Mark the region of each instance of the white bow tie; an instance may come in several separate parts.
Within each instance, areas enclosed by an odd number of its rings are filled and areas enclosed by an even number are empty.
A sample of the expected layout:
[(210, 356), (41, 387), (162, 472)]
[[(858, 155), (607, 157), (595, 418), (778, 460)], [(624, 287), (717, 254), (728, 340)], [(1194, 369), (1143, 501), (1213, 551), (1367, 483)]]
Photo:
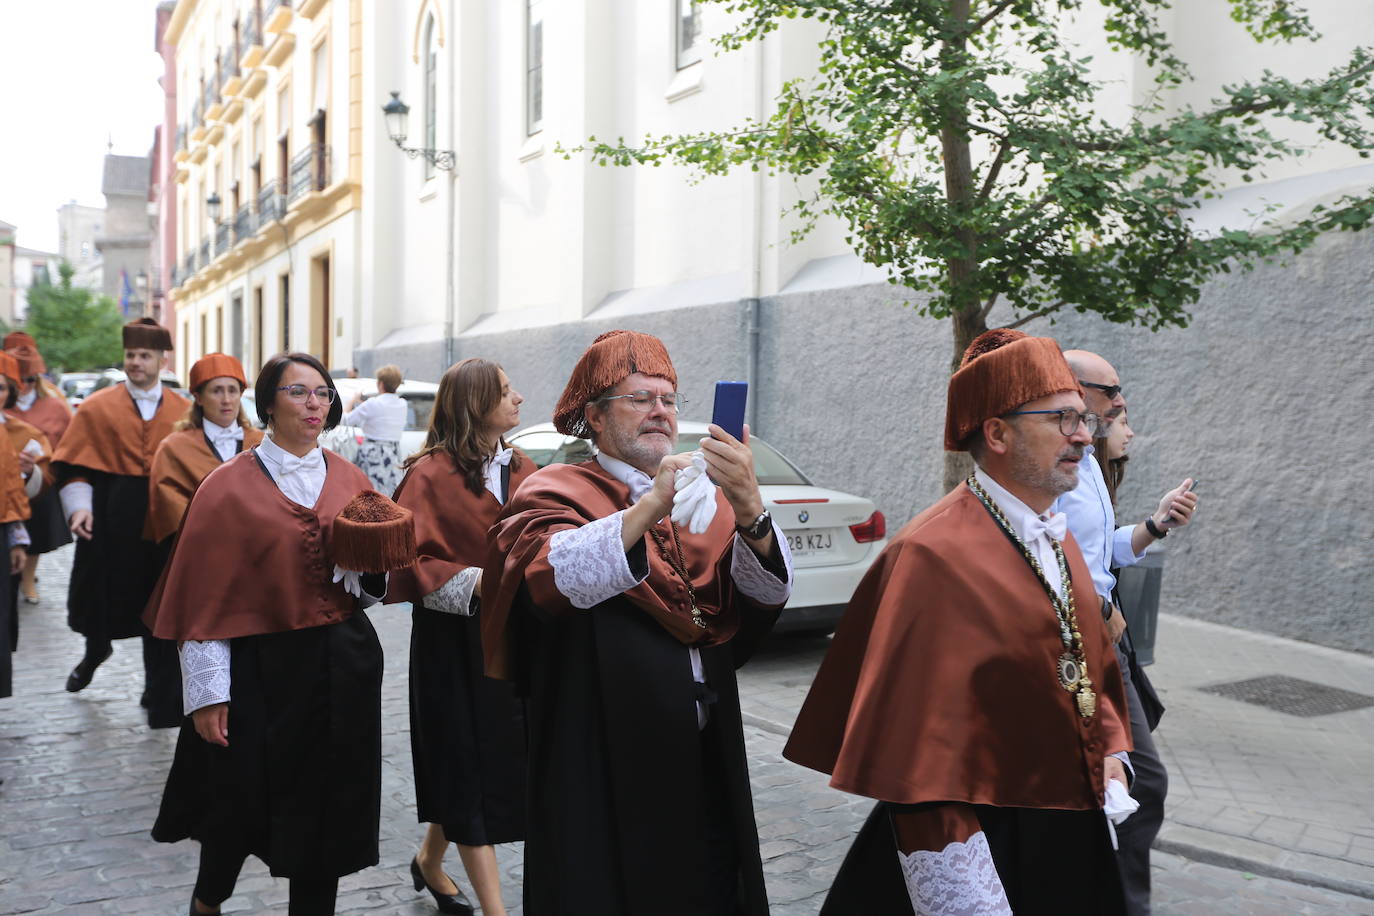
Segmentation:
[(630, 490), (630, 497), (633, 502), (637, 502), (646, 494), (652, 490), (653, 486), (653, 479), (642, 472), (636, 469), (630, 476), (627, 484)]
[(508, 447), (497, 452), (489, 459), (492, 464), (504, 466), (509, 465), (513, 455), (513, 450)]
[(322, 468), (324, 464), (323, 454), (321, 449), (317, 447), (303, 457), (297, 457), (288, 453), (281, 456), (280, 463), (280, 474), (285, 475), (292, 474), (299, 470), (311, 471)]
[(155, 402), (160, 398), (161, 392), (158, 388), (148, 389), (142, 389), (130, 386), (129, 389), (131, 396), (137, 401), (146, 401)]
[(1048, 534), (1051, 539), (1062, 542), (1067, 532), (1067, 516), (1061, 512), (1054, 512), (1046, 519), (1034, 518), (1028, 523), (1028, 540), (1036, 540), (1042, 532)]
[(213, 422), (205, 423), (206, 435), (211, 441), (217, 443), (231, 441), (242, 441), (244, 437), (243, 427), (236, 423), (224, 428)]

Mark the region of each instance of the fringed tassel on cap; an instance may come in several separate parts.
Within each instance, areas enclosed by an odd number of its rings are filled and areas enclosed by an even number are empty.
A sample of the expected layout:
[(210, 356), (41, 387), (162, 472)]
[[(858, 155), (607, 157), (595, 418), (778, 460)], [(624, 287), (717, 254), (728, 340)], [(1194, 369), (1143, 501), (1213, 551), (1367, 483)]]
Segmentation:
[(554, 425), (562, 434), (588, 438), (591, 431), (585, 420), (584, 409), (591, 400), (635, 373), (667, 379), (676, 387), (677, 376), (665, 346), (660, 339), (651, 335), (625, 330), (612, 330), (597, 337), (576, 365), (554, 412)]
[(414, 529), (413, 513), (375, 490), (363, 490), (340, 512), (333, 522), (332, 551), (335, 563), (343, 569), (366, 573), (383, 573), (409, 566), (414, 562), (417, 550)]

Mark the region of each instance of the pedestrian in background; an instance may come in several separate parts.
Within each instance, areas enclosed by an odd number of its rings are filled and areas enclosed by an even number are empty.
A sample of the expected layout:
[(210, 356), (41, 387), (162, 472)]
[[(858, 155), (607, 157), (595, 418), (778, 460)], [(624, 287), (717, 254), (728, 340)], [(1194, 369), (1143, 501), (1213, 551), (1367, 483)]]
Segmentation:
[[(341, 537), (363, 526), (347, 520), (349, 505), (361, 492), (408, 519), (409, 515), (372, 491), (360, 470), (316, 444), (320, 433), (336, 425), (342, 412), (338, 392), (323, 365), (311, 355), (291, 352), (270, 358), (255, 381), (256, 410), (271, 433), (254, 448), (238, 453), (209, 474), (191, 499), (163, 581), (149, 608), (148, 621), (156, 637), (179, 641), (186, 714), (152, 836), (161, 843), (193, 838), (201, 842), (200, 867), (189, 912), (214, 914), (232, 894), (242, 865), (250, 853), (265, 861), (272, 875), (289, 878), (291, 916), (333, 913), (338, 878), (377, 863), (380, 807), (382, 649), (363, 608), (384, 596), (385, 580), (333, 559), (347, 554)], [(413, 560), (413, 535), (409, 555), (396, 561), (388, 547), (393, 520), (377, 518), (378, 555), (399, 567)]]
[[(12, 654), (16, 648), (18, 629), (17, 589), (12, 585), (20, 576), (27, 554), (25, 548), (29, 541), (24, 521), (30, 517), (30, 494), (26, 488), (26, 480), (42, 479), (42, 471), (29, 455), (28, 474), (21, 469), (22, 446), (16, 450), (11, 435), (0, 435), (0, 534), (4, 539), (6, 555), (0, 562), (0, 699), (12, 695)], [(18, 371), (12, 357), (0, 353), (0, 376), (10, 385), (14, 384), (13, 377)], [(43, 435), (30, 427), (20, 435)], [(11, 386), (6, 395), (11, 401), (15, 390)], [(12, 421), (7, 427), (22, 421)]]
[[(1065, 514), (1091, 575), (1101, 613), (1113, 642), (1125, 685), (1133, 744), (1131, 795), (1139, 804), (1139, 809), (1117, 827), (1118, 859), (1128, 915), (1145, 916), (1151, 912), (1150, 848), (1162, 825), (1168, 776), (1151, 734), (1163, 709), (1150, 682), (1136, 661), (1134, 648), (1126, 631), (1125, 619), (1114, 598), (1116, 583), (1115, 569), (1139, 563), (1149, 545), (1189, 522), (1199, 501), (1189, 478), (1162, 496), (1155, 512), (1138, 524), (1118, 526), (1112, 491), (1108, 488), (1095, 446), (1086, 447), (1076, 488), (1059, 497), (1055, 509)], [(1106, 359), (1086, 350), (1067, 350), (1064, 356), (1083, 390), (1087, 408), (1113, 424), (1127, 409), (1118, 373)]]
[(396, 392), (404, 380), (398, 366), (388, 365), (377, 370), (376, 382), (378, 394), (356, 406), (343, 416), (342, 424), (360, 427), (363, 438), (353, 462), (368, 475), (374, 488), (385, 495), (391, 496), (400, 480), (403, 472), (400, 439), (406, 424), (408, 405)]
[(68, 526), (78, 539), (68, 593), (68, 626), (85, 637), (85, 652), (66, 680), (66, 690), (76, 693), (89, 685), (97, 668), (112, 654), (112, 640), (141, 637), (145, 678), (144, 699), (151, 727), (173, 727), (180, 723), (180, 715), (172, 716), (179, 687), (175, 650), (152, 639), (140, 618), (163, 565), (163, 555), (145, 535), (152, 459), (157, 449), (188, 409), (190, 402), (161, 384), (160, 371), (173, 343), (167, 330), (148, 317), (127, 323), (122, 330), (126, 382), (94, 392), (82, 404), (52, 456)]
[[(42, 498), (52, 493), (53, 476), (50, 468), (51, 450), (46, 435), (36, 427), (8, 413), (15, 405), (20, 385), (21, 370), (18, 361), (7, 353), (0, 353), (0, 404), (6, 412), (0, 414), (0, 424), (15, 453), (29, 507), (29, 518), (24, 522), (30, 542), (25, 545), (7, 544), (7, 547), (24, 546), (26, 562), (33, 537), (31, 528), (35, 513), (43, 509)], [(16, 574), (9, 577), (9, 592), (5, 599), (10, 609), (7, 639), (10, 653), (17, 650), (19, 622), (18, 604), (22, 575)], [(0, 664), (9, 664), (8, 656)]]
[(413, 604), (410, 667), (410, 728), (418, 820), (429, 825), (422, 846), (410, 865), (416, 890), (428, 889), (443, 913), (472, 914), (471, 905), (441, 866), (449, 842), (456, 844), (484, 916), (505, 916), (494, 845), (525, 839), (525, 711), (510, 682), (485, 677), (481, 644), (480, 595), (489, 532), (503, 505), (535, 468), (530, 458), (507, 444), (503, 436), (518, 425), (521, 397), (499, 365), (481, 358), (468, 358), (449, 368), (441, 378), (424, 448), (406, 461), (407, 472), (395, 494), (396, 502), (414, 512), (418, 552), (415, 565), (392, 574), (390, 599)]
[[(3, 345), (6, 353), (18, 361), (20, 373), (19, 392), (14, 404), (6, 409), (7, 414), (32, 424), (44, 433), (52, 450), (57, 448), (72, 418), (72, 412), (65, 398), (42, 378), (47, 368), (34, 339), (26, 333), (15, 331), (5, 336)], [(32, 514), (26, 525), (31, 540), (26, 549), (28, 553), (21, 580), (21, 589), (24, 603), (36, 605), (39, 599), (36, 574), (39, 557), (72, 542), (72, 535), (67, 525), (56, 486), (49, 485), (30, 501)]]
[[(482, 590), (483, 642), (489, 674), (517, 678), (528, 698), (530, 746), (524, 906), (529, 913), (595, 913), (601, 916), (761, 916), (768, 911), (748, 772), (735, 672), (772, 627), (793, 586), (790, 553), (762, 502), (749, 446), (714, 425), (698, 456), (676, 455), (678, 409), (684, 403), (667, 349), (657, 337), (613, 330), (598, 337), (577, 363), (553, 415), (558, 432), (594, 441), (596, 458), (576, 465), (551, 465), (531, 475), (507, 503), (494, 532)], [(706, 514), (695, 531), (672, 522), (676, 473), (701, 461), (719, 486), (699, 491)]]

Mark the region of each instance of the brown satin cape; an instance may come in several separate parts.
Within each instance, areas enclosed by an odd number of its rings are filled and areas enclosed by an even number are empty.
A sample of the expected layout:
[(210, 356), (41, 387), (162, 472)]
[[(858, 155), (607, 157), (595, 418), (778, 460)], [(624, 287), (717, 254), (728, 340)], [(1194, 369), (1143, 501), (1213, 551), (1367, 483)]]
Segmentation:
[[(149, 501), (147, 535), (153, 541), (160, 542), (176, 533), (192, 496), (205, 477), (222, 463), (219, 455), (207, 441), (203, 429), (193, 427), (173, 433), (164, 439), (154, 456), (149, 479)], [(263, 431), (247, 426), (240, 452), (248, 451), (263, 439)]]
[[(481, 594), (483, 620), (482, 639), (488, 676), (511, 679), (510, 611), (523, 582), (533, 604), (552, 616), (579, 612), (557, 588), (548, 556), (550, 538), (559, 531), (575, 528), (630, 507), (629, 489), (592, 460), (574, 465), (552, 465), (533, 473), (509, 500), (492, 532)], [(740, 627), (739, 608), (730, 571), (734, 530), (734, 511), (717, 488), (717, 511), (707, 531), (697, 536), (682, 528), (680, 534), (687, 567), (707, 629), (698, 628), (692, 621), (687, 590), (647, 532), (645, 537), (649, 570), (647, 579), (616, 598), (628, 600), (685, 645), (708, 646), (727, 642)], [(669, 550), (674, 550), (671, 527), (665, 518), (656, 526)]]
[[(388, 582), (388, 601), (418, 603), (426, 596), (437, 590), (464, 568), (486, 563), (489, 531), (502, 511), (502, 505), (485, 487), (480, 494), (473, 494), (448, 453), (435, 452), (416, 461), (396, 489), (393, 501), (413, 511), (418, 557), (411, 566), (392, 572)], [(521, 467), (511, 470), (507, 494), (508, 499), (537, 468), (527, 455), (517, 449)]]
[(24, 491), (24, 482), (20, 472), (17, 452), (8, 436), (0, 436), (0, 524), (26, 520), (32, 517), (28, 498)]
[(1058, 683), (1057, 660), (1063, 650), (1055, 614), (1038, 577), (966, 484), (962, 484), (899, 531), (862, 580), (845, 613), (783, 752), (788, 759), (832, 776), (830, 784), (841, 790), (895, 803), (960, 802), (1007, 807), (1093, 810), (1103, 805), (1103, 755), (1131, 748), (1123, 684), (1101, 615), (1090, 575), (1071, 536), (1064, 542), (1089, 671), (1098, 695), (1098, 713), (1086, 721), (1077, 713), (1073, 696)]
[(211, 640), (288, 631), (341, 622), (352, 614), (357, 601), (332, 579), (334, 563), (329, 549), (332, 520), (359, 492), (370, 487), (367, 477), (352, 464), (325, 449), (326, 479), (315, 507), (301, 507), (284, 496), (251, 451), (245, 450), (209, 474), (192, 498), (170, 558), (143, 618), (157, 638), (181, 640)]
[(43, 449), (42, 454), (35, 458), (35, 469), (42, 474), (44, 488), (51, 486), (55, 479), (51, 467), (52, 451), (49, 438), (39, 428), (7, 412), (4, 428), (16, 453), (22, 452), (29, 441), (37, 441)]
[(72, 419), (72, 412), (65, 399), (60, 395), (49, 395), (36, 398), (32, 406), (26, 411), (16, 407), (6, 410), (7, 415), (21, 419), (40, 429), (46, 434), (53, 449), (57, 448)]
[(164, 385), (159, 406), (151, 420), (143, 421), (137, 406), (122, 382), (96, 392), (82, 403), (53, 455), (53, 464), (60, 482), (64, 484), (74, 479), (83, 479), (80, 469), (84, 468), (116, 475), (148, 477), (157, 447), (173, 430), (174, 424), (184, 416), (191, 402)]

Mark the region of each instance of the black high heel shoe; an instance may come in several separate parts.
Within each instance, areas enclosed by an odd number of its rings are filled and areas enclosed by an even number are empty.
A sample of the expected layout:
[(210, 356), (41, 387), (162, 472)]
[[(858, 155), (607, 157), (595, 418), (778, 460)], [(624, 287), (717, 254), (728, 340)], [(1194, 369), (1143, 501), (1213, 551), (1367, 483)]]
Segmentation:
[(459, 914), (459, 916), (473, 916), (474, 909), (455, 881), (456, 894), (452, 895), (443, 894), (428, 884), (423, 875), (418, 864), (418, 858), (413, 858), (410, 865), (410, 869), (415, 891), (428, 890), (435, 900), (439, 912), (449, 914)]

